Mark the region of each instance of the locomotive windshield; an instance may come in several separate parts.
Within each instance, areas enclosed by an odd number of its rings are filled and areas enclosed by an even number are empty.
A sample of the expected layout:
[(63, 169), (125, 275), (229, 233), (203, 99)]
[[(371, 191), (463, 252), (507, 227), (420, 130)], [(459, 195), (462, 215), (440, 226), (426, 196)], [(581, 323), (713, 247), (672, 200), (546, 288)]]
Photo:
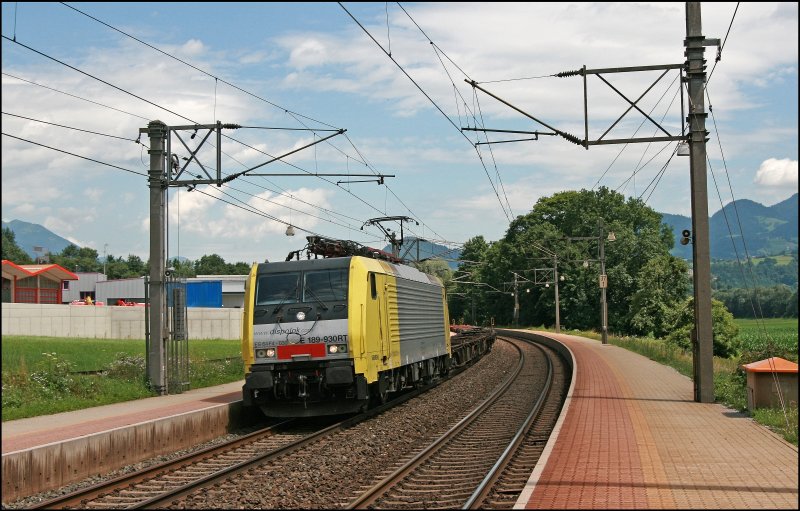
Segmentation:
[(298, 301), (298, 294), (300, 279), (300, 272), (268, 274), (259, 276), (257, 284), (256, 299), (256, 305), (267, 305), (295, 303)]
[(304, 274), (303, 297), (303, 303), (318, 301), (324, 302), (339, 301), (344, 301), (347, 299), (348, 277), (348, 268), (317, 271), (308, 271)]

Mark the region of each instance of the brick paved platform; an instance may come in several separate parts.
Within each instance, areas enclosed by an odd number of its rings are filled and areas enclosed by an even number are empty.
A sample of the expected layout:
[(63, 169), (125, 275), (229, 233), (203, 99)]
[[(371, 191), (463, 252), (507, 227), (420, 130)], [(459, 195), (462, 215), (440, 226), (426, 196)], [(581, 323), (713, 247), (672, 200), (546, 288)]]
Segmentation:
[(538, 332), (565, 343), (574, 355), (576, 377), (556, 432), (552, 436), (515, 509), (794, 509), (798, 509), (798, 449), (753, 420), (720, 405), (693, 402), (693, 381), (674, 370), (622, 348), (579, 337)]

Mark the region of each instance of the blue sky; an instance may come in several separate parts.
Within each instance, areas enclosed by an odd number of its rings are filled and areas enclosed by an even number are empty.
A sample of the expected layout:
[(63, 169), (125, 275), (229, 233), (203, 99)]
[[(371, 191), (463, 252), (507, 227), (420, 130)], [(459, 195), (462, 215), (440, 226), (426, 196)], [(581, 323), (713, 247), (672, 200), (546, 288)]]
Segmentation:
[[(581, 79), (550, 76), (566, 70), (684, 63), (685, 3), (343, 3), (372, 38), (336, 3), (80, 3), (68, 4), (203, 71), (198, 71), (59, 3), (2, 3), (2, 218), (38, 223), (73, 241), (118, 256), (149, 256), (149, 194), (145, 176), (149, 160), (146, 149), (133, 142), (150, 119), (178, 125), (213, 122), (296, 130), (240, 129), (223, 142), (222, 173), (233, 174), (312, 142), (314, 135), (296, 128), (344, 128), (347, 133), (254, 171), (268, 173), (379, 173), (391, 176), (384, 187), (373, 182), (336, 185), (341, 177), (280, 176), (239, 178), (222, 187), (202, 186), (196, 191), (170, 189), (169, 255), (195, 258), (216, 252), (230, 262), (283, 260), (289, 251), (302, 248), (309, 233), (384, 247), (382, 231), (362, 224), (371, 218), (403, 215), (415, 218), (420, 225), (406, 225), (405, 232), (454, 247), (479, 234), (492, 241), (503, 237), (510, 218), (527, 213), (539, 198), (562, 191), (605, 186), (642, 199), (659, 212), (690, 214), (688, 158), (670, 157), (676, 143), (593, 146), (588, 151), (561, 138), (544, 135), (536, 141), (472, 146), (486, 137), (459, 127), (547, 131), (463, 81), (467, 77), (545, 123), (578, 136), (583, 136), (583, 84)], [(726, 40), (721, 60), (715, 65), (716, 48), (708, 48), (709, 96), (714, 115), (706, 123), (710, 132), (709, 213), (736, 197), (773, 205), (797, 192), (798, 7), (796, 3), (741, 3), (717, 2), (702, 5), (703, 35)], [(681, 114), (676, 71), (661, 79), (640, 104), (671, 133), (680, 133)], [(588, 81), (590, 138), (598, 138), (628, 106), (597, 78)], [(651, 72), (604, 75), (613, 85), (635, 100), (657, 77)], [(654, 136), (654, 126), (629, 113), (608, 136)], [(23, 44), (149, 101), (137, 98), (44, 57), (16, 43)], [(40, 147), (15, 136), (137, 172), (129, 172)], [(206, 145), (198, 154), (203, 163), (215, 167), (213, 148)], [(114, 138), (53, 126), (39, 120), (123, 138)], [(491, 133), (489, 141), (525, 137)], [(287, 222), (297, 227), (297, 236), (285, 237)]]

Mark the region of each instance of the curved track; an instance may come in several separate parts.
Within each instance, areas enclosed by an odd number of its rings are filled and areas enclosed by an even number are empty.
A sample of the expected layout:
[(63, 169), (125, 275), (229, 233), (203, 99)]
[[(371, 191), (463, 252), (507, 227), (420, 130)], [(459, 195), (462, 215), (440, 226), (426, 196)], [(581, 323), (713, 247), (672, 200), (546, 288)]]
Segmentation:
[[(517, 367), (512, 370), (514, 356), (507, 350), (507, 363), (495, 375), (501, 389), (482, 401), (478, 411), (463, 419), (440, 440), (420, 454), (419, 449), (397, 457), (393, 469), (408, 461), (405, 466), (383, 481), (380, 489), (373, 489), (352, 502), (353, 496), (363, 493), (364, 485), (357, 490), (345, 485), (333, 495), (341, 506), (388, 508), (452, 508), (456, 507), (511, 508), (532, 470), (554, 423), (564, 395), (560, 359), (548, 350), (524, 341), (505, 338), (519, 355)], [(245, 472), (273, 460), (282, 460), (290, 453), (296, 456), (326, 442), (341, 443), (340, 437), (334, 435), (372, 418), (435, 387), (430, 385), (402, 395), (387, 404), (340, 422), (288, 421), (234, 440), (137, 473), (126, 475), (80, 492), (41, 503), (37, 508), (60, 508), (109, 509), (184, 507), (183, 498), (200, 490), (206, 492), (221, 481), (241, 483), (225, 490), (244, 493), (253, 489)], [(549, 375), (555, 375), (555, 384), (547, 383)], [(221, 505), (221, 497), (208, 501)]]
[[(519, 362), (505, 382), (475, 410), (414, 458), (349, 504), (348, 508), (431, 509), (448, 509), (501, 503), (496, 494), (519, 494), (530, 473), (529, 469), (521, 485), (514, 483), (513, 467), (528, 456), (519, 449), (537, 434), (530, 429), (537, 422), (551, 423), (545, 416), (560, 405), (545, 407), (555, 373), (553, 360), (558, 358), (548, 349), (525, 341), (505, 338), (515, 345), (519, 353)], [(551, 428), (545, 427), (548, 436)]]

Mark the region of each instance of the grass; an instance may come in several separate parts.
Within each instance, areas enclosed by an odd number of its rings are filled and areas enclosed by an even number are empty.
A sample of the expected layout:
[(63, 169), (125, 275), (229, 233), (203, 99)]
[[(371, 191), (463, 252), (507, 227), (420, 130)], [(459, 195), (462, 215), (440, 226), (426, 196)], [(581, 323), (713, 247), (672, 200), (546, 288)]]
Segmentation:
[[(2, 421), (74, 410), (153, 396), (147, 385), (145, 371), (145, 344), (143, 340), (86, 339), (22, 336), (3, 336), (2, 341)], [(239, 340), (191, 340), (189, 344), (190, 367), (189, 372), (190, 388), (200, 388), (236, 381), (244, 377)], [(81, 370), (97, 374), (80, 374)]]
[[(741, 356), (730, 359), (713, 357), (715, 401), (731, 408), (747, 413), (756, 421), (772, 430), (794, 445), (798, 445), (798, 403), (789, 403), (785, 412), (780, 409), (747, 409), (747, 389), (746, 374), (741, 370), (740, 365), (774, 356), (779, 356), (796, 362), (798, 349), (798, 319), (770, 319), (757, 322), (753, 320), (735, 320), (740, 327), (739, 339), (742, 350)], [(609, 335), (609, 343), (640, 354), (664, 365), (672, 367), (685, 376), (693, 378), (692, 354), (658, 339), (627, 337), (618, 337)], [(593, 331), (578, 331), (568, 332), (562, 329), (562, 333), (570, 333), (600, 341), (600, 334)], [(539, 330), (552, 330), (539, 326)]]

